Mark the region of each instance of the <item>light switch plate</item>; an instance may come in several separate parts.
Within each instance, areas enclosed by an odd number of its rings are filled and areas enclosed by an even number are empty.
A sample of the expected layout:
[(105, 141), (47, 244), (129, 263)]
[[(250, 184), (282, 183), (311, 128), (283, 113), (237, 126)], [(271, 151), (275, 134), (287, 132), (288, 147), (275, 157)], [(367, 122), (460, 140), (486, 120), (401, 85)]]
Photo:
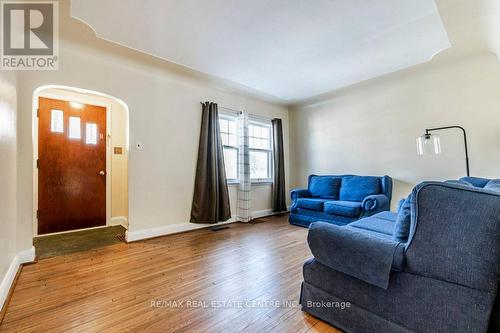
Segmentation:
[(144, 150), (144, 146), (142, 142), (136, 142), (136, 150), (140, 151)]

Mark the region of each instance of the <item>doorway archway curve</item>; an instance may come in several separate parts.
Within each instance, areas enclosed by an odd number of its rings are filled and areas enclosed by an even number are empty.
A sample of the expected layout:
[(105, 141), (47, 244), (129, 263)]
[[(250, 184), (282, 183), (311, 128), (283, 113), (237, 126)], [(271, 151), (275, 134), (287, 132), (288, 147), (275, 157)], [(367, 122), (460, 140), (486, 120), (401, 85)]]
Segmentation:
[[(38, 236), (38, 223), (37, 215), (38, 201), (38, 171), (37, 167), (38, 151), (38, 121), (39, 97), (44, 96), (51, 91), (64, 91), (72, 95), (79, 95), (89, 97), (85, 100), (74, 100), (74, 97), (63, 98), (65, 96), (49, 96), (69, 101), (73, 101), (87, 103), (94, 98), (95, 100), (90, 103), (107, 107), (107, 119), (110, 123), (112, 110), (111, 105), (112, 102), (116, 103), (124, 110), (125, 124), (125, 146), (127, 170), (126, 179), (126, 196), (127, 218), (128, 216), (128, 180), (129, 176), (128, 169), (128, 157), (130, 137), (129, 130), (129, 123), (130, 113), (128, 105), (121, 99), (112, 95), (93, 90), (63, 85), (51, 84), (37, 87), (34, 91), (32, 97), (32, 140), (33, 164), (33, 236)], [(106, 185), (106, 226), (112, 225), (111, 210), (111, 177), (108, 177)], [(107, 165), (107, 171), (112, 176), (111, 168), (112, 146), (107, 140), (107, 149), (106, 153)], [(106, 139), (109, 140), (110, 136), (109, 131)], [(126, 229), (128, 229), (128, 217)], [(106, 100), (110, 102), (102, 102)]]

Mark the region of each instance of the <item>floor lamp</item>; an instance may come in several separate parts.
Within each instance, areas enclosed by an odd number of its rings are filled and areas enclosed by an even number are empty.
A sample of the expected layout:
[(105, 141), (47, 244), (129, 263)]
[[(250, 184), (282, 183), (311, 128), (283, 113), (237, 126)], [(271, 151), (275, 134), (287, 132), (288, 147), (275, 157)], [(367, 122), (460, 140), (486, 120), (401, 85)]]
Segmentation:
[(462, 131), (464, 140), (465, 156), (466, 168), (467, 176), (470, 176), (469, 160), (468, 151), (467, 137), (466, 132), (464, 128), (460, 126), (448, 126), (444, 127), (432, 128), (425, 130), (425, 134), (417, 138), (417, 151), (419, 155), (434, 154), (441, 154), (440, 136), (430, 133), (436, 131), (452, 129), (458, 129)]

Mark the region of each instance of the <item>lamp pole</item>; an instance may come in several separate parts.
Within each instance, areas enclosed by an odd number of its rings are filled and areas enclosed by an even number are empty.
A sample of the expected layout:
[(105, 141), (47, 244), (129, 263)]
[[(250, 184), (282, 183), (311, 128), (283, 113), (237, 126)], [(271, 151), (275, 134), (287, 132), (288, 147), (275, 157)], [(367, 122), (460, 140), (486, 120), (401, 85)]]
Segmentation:
[(430, 138), (430, 132), (442, 130), (453, 129), (458, 129), (462, 131), (463, 132), (464, 144), (465, 151), (466, 167), (467, 176), (469, 177), (470, 175), (469, 159), (467, 137), (466, 132), (464, 128), (460, 126), (448, 126), (444, 127), (441, 127), (426, 129), (426, 138)]

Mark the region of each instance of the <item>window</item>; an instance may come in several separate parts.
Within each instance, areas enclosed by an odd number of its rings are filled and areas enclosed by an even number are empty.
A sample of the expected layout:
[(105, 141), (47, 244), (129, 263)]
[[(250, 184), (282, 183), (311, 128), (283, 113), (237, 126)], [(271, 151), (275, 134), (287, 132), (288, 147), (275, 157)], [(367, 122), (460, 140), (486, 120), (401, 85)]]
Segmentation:
[(271, 129), (270, 124), (251, 122), (249, 125), (249, 146), (250, 168), (250, 176), (252, 180), (257, 182), (262, 181), (267, 182), (272, 180), (272, 152)]
[(64, 114), (62, 110), (51, 109), (51, 132), (62, 133), (64, 132), (64, 123), (63, 118), (64, 120)]
[[(250, 178), (253, 183), (260, 182), (268, 182), (272, 181), (272, 145), (271, 124), (263, 122), (250, 120), (248, 127), (249, 154), (250, 170)], [(219, 114), (219, 123), (222, 142), (223, 146), (226, 175), (228, 182), (235, 183), (239, 181), (239, 148), (238, 117), (233, 115)]]
[(238, 158), (239, 152), (237, 136), (237, 119), (238, 118), (224, 115), (220, 115), (219, 118), (219, 123), (221, 136), (222, 140), (224, 157), (226, 176), (227, 180), (231, 182), (237, 182), (239, 177), (239, 173)]
[(74, 139), (81, 139), (81, 134), (80, 117), (71, 117), (70, 115), (69, 120), (69, 138)]
[(86, 144), (91, 144), (96, 145), (97, 143), (97, 124), (93, 123), (87, 123), (86, 126)]

